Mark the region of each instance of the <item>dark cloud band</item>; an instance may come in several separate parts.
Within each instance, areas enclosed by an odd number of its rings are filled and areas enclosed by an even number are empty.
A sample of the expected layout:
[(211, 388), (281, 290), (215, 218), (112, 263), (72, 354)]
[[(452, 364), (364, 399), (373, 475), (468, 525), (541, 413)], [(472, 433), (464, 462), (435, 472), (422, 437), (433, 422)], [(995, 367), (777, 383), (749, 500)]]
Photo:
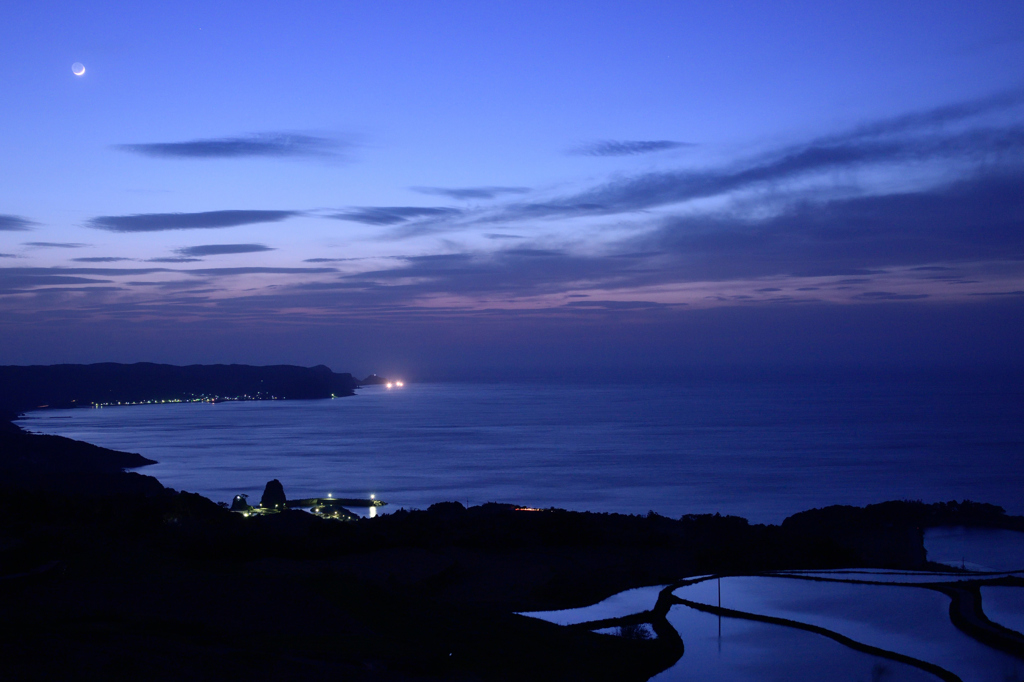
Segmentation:
[(20, 216), (0, 214), (0, 231), (26, 231), (31, 229), (36, 223)]
[[(660, 228), (635, 240), (633, 247), (658, 251), (687, 272), (687, 278), (714, 280), (775, 275), (812, 276), (869, 273), (892, 267), (913, 267), (924, 276), (933, 276), (936, 271), (950, 277), (949, 263), (1024, 262), (1024, 177), (1013, 174), (982, 176), (917, 192), (839, 199), (817, 203), (800, 202), (775, 215), (761, 218), (744, 218), (728, 215), (668, 218)], [(863, 285), (867, 279), (843, 282)]]
[(695, 146), (691, 143), (666, 140), (602, 140), (574, 148), (570, 153), (578, 155), (606, 157), (617, 156), (629, 156), (653, 153), (686, 147)]
[(171, 213), (137, 214), (121, 216), (101, 216), (93, 218), (87, 222), (87, 226), (108, 231), (124, 233), (162, 231), (192, 229), (211, 229), (226, 228), (252, 224), (278, 222), (302, 214), (298, 211), (264, 210), (222, 210), (196, 213)]
[(479, 187), (459, 188), (414, 187), (410, 189), (424, 194), (442, 196), (460, 200), (479, 199), (491, 199), (499, 196), (511, 194), (523, 194), (529, 192), (530, 188), (522, 187), (496, 186), (483, 186)]
[(198, 257), (216, 255), (225, 255), (264, 252), (274, 250), (273, 248), (262, 244), (215, 244), (211, 245), (201, 245), (176, 249), (175, 252), (187, 257)]
[(335, 219), (357, 222), (373, 225), (394, 225), (416, 219), (435, 219), (451, 217), (455, 217), (463, 213), (458, 209), (443, 207), (363, 207), (329, 216)]
[(254, 274), (285, 274), (302, 275), (335, 273), (337, 269), (324, 267), (316, 268), (260, 267), (235, 267), (233, 268), (208, 268), (185, 270), (180, 271), (191, 275), (210, 276), (228, 276)]
[(1016, 158), (1024, 151), (1024, 126), (1012, 126), (1000, 129), (980, 129), (940, 136), (932, 135), (891, 139), (850, 139), (836, 143), (815, 142), (782, 150), (777, 153), (729, 168), (700, 171), (679, 171), (657, 172), (616, 180), (569, 196), (547, 202), (511, 204), (490, 220), (497, 221), (615, 214), (642, 210), (716, 196), (829, 172), (868, 167), (874, 165), (937, 161), (979, 162), (991, 158)]
[(258, 157), (280, 158), (285, 157), (314, 157), (335, 155), (342, 145), (336, 140), (328, 138), (297, 134), (279, 133), (266, 133), (246, 136), (191, 140), (182, 142), (116, 145), (117, 149), (150, 157), (197, 159)]

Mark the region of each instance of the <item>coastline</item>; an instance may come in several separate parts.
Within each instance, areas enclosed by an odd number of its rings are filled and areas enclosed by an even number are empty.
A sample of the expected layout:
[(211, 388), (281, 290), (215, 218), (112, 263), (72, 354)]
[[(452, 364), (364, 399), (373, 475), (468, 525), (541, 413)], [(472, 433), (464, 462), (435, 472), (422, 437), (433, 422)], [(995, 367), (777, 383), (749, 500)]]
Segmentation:
[(616, 386), (414, 384), (402, 391), (362, 388), (357, 399), (252, 402), (111, 410), (72, 410), (34, 413), (23, 425), (33, 431), (67, 436), (161, 460), (150, 472), (166, 485), (228, 502), (238, 492), (257, 496), (268, 478), (279, 478), (296, 497), (314, 497), (332, 492), (352, 497), (380, 493), (397, 507), (424, 509), (438, 500), (513, 501), (535, 507), (640, 514), (650, 511), (677, 518), (690, 512), (739, 515), (755, 523), (777, 524), (798, 511), (838, 504), (861, 506), (893, 499), (982, 500), (1000, 505), (1011, 514), (1024, 514), (1019, 491), (1024, 473), (1015, 463), (1024, 431), (1015, 417), (1024, 405), (996, 393), (991, 397), (943, 393), (925, 400), (923, 385), (885, 391), (859, 385), (737, 389), (726, 386), (635, 387), (626, 391)]
[(4, 420), (0, 428), (0, 617), (23, 625), (0, 649), (12, 678), (143, 674), (154, 679), (207, 678), (230, 673), (304, 680), (315, 674), (338, 674), (354, 680), (515, 679), (595, 679), (644, 680), (676, 663), (685, 644), (659, 621), (659, 637), (651, 640), (610, 637), (578, 628), (565, 628), (515, 614), (586, 606), (629, 588), (675, 583), (691, 575), (748, 574), (772, 570), (849, 568), (932, 569), (922, 544), (925, 527), (953, 525), (1024, 530), (1024, 517), (1007, 516), (1000, 507), (976, 503), (889, 502), (865, 507), (838, 506), (801, 512), (776, 525), (752, 524), (739, 517), (704, 514), (678, 518), (550, 510), (522, 512), (515, 505), (442, 502), (422, 511), (399, 510), (373, 519), (329, 521), (296, 510), (245, 519), (196, 494), (171, 490), (152, 477), (122, 469), (152, 460), (57, 436), (33, 435)]

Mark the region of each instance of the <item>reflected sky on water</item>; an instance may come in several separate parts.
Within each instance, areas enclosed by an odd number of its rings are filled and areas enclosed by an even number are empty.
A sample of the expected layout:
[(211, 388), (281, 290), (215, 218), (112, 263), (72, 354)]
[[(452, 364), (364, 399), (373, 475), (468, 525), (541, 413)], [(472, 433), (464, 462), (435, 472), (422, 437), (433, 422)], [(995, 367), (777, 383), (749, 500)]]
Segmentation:
[[(933, 663), (960, 676), (964, 682), (1000, 682), (1024, 677), (1024, 662), (979, 643), (954, 627), (949, 618), (949, 597), (934, 590), (912, 587), (866, 585), (772, 577), (739, 576), (721, 579), (721, 607), (808, 623), (836, 632), (859, 642)], [(718, 605), (718, 591), (714, 580), (676, 589), (675, 595), (695, 602)]]
[(621, 617), (653, 609), (657, 601), (660, 592), (664, 585), (632, 589), (617, 594), (594, 605), (579, 608), (550, 611), (527, 612), (522, 614), (561, 625), (575, 624)]
[(1011, 571), (1024, 570), (1024, 533), (1010, 530), (955, 527), (926, 528), (924, 541), (928, 554), (928, 559), (935, 562), (976, 571)]
[(1024, 633), (1024, 588), (1008, 586), (984, 586), (980, 588), (984, 613), (990, 620), (1020, 633)]
[(939, 678), (911, 666), (856, 651), (821, 635), (787, 627), (731, 618), (721, 618), (683, 606), (675, 606), (669, 611), (668, 620), (684, 640), (685, 652), (674, 666), (652, 678), (652, 682), (688, 682), (696, 680), (703, 682), (860, 682), (887, 680), (903, 682), (936, 682)]

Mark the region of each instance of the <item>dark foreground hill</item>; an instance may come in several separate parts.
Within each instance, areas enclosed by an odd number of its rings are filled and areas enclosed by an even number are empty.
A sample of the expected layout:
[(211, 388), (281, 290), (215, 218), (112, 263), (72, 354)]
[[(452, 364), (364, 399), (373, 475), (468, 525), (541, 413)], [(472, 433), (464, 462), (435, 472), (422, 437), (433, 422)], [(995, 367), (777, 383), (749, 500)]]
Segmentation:
[(245, 518), (198, 495), (166, 489), (153, 478), (121, 469), (145, 464), (145, 459), (62, 438), (27, 434), (11, 424), (0, 424), (0, 621), (6, 624), (0, 643), (0, 678), (14, 679), (283, 680), (645, 680), (675, 663), (684, 651), (678, 636), (638, 639), (606, 636), (519, 616), (515, 612), (583, 606), (630, 587), (669, 583), (688, 575), (790, 568), (883, 567), (910, 569), (927, 566), (921, 533), (926, 525), (962, 523), (1015, 528), (1023, 521), (989, 505), (897, 502), (863, 508), (837, 507), (800, 513), (778, 526), (750, 524), (742, 518), (707, 515), (667, 517), (521, 510), (510, 504), (489, 504), (468, 508), (453, 502), (351, 522), (330, 521), (297, 511)]
[(309, 368), (294, 366), (202, 365), (180, 366), (149, 363), (126, 364), (102, 363), (87, 365), (17, 366), (0, 366), (0, 411), (17, 412), (44, 407), (70, 407), (100, 404), (209, 399), (317, 399), (351, 395), (358, 384), (350, 373), (336, 373), (322, 365)]

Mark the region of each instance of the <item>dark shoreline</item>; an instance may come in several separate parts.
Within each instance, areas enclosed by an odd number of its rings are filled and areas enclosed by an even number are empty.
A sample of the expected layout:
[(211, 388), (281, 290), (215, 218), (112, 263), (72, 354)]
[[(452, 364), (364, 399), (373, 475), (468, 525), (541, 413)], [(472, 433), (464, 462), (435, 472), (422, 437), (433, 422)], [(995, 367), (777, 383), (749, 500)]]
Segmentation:
[(750, 573), (782, 569), (873, 568), (930, 569), (922, 542), (925, 527), (956, 525), (1024, 530), (1024, 517), (1007, 516), (998, 506), (974, 503), (889, 502), (865, 507), (831, 507), (794, 514), (779, 525), (750, 524), (743, 518), (717, 515), (639, 516), (564, 511), (518, 512), (514, 505), (488, 504), (466, 508), (456, 501), (349, 522), (329, 521), (296, 511), (245, 519), (198, 495), (164, 488), (155, 478), (123, 470), (152, 461), (61, 437), (29, 434), (10, 421), (18, 415), (9, 409), (0, 422), (0, 617), (21, 625), (0, 647), (7, 679), (147, 677), (151, 679), (208, 679), (244, 675), (297, 680), (327, 674), (358, 680), (593, 679), (644, 680), (675, 663), (685, 644), (667, 633), (654, 641), (614, 638), (514, 615), (518, 612), (585, 606), (631, 587), (673, 583), (690, 575)]

